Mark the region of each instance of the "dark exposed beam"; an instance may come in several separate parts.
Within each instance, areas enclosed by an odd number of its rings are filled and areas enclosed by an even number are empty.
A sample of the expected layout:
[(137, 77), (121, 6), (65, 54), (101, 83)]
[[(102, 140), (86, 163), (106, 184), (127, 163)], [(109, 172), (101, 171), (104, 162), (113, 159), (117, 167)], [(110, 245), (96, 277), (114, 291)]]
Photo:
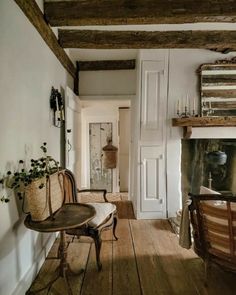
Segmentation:
[(128, 48), (197, 48), (210, 49), (218, 47), (219, 48), (229, 48), (236, 49), (236, 31), (157, 31), (153, 32), (145, 31), (115, 31), (81, 30), (59, 30), (59, 42), (63, 48), (95, 48), (99, 49)]
[(180, 1), (162, 0), (134, 0), (130, 1), (124, 0), (76, 0), (78, 1), (45, 2), (44, 7), (46, 18), (52, 26), (60, 26), (93, 25), (114, 25), (118, 24), (122, 25), (133, 24), (183, 23), (206, 22), (236, 22), (236, 1), (232, 0), (223, 0), (219, 1), (213, 0), (184, 0)]
[(135, 69), (135, 60), (100, 60), (98, 61), (78, 61), (79, 72), (80, 71), (92, 71), (111, 70), (130, 70)]
[(43, 39), (56, 56), (63, 66), (75, 80), (76, 76), (76, 69), (74, 65), (64, 50), (59, 44), (57, 39), (51, 28), (48, 25), (44, 19), (43, 13), (41, 11), (37, 4), (34, 0), (27, 1), (25, 0), (15, 0), (15, 1), (29, 20), (37, 30)]

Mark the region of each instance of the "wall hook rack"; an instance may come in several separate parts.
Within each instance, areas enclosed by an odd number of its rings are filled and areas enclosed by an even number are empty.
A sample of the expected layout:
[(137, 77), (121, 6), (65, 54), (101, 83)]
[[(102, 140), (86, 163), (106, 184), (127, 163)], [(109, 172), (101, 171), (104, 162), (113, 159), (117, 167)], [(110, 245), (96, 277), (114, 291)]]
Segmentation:
[(50, 107), (53, 111), (54, 115), (53, 120), (53, 125), (56, 127), (60, 128), (62, 127), (65, 120), (64, 111), (64, 102), (61, 94), (58, 90), (53, 87), (52, 87), (51, 91), (50, 100)]

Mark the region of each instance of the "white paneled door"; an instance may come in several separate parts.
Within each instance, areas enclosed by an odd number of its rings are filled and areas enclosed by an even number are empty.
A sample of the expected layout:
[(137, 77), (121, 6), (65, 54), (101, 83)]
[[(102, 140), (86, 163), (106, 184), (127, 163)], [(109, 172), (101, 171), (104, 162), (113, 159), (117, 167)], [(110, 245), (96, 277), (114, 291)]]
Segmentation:
[(160, 146), (142, 146), (141, 149), (141, 155), (140, 153), (141, 161), (140, 165), (141, 169), (141, 212), (162, 212), (165, 216), (166, 191), (165, 170), (165, 162), (163, 148)]
[(167, 88), (168, 70), (165, 60), (155, 61), (143, 60), (141, 64), (141, 112), (140, 117), (141, 121), (140, 146), (140, 215), (143, 218), (165, 218), (167, 214), (166, 209), (166, 167), (165, 163), (166, 137), (165, 130), (166, 132)]
[(65, 137), (66, 141), (65, 142), (66, 168), (70, 170), (74, 173), (76, 181), (78, 188), (81, 184), (81, 108), (79, 99), (69, 87), (66, 88), (65, 101)]
[(164, 139), (164, 126), (166, 114), (167, 82), (167, 72), (165, 69), (165, 61), (143, 61), (142, 64), (141, 103), (141, 141), (153, 141), (153, 139), (158, 143), (162, 144)]

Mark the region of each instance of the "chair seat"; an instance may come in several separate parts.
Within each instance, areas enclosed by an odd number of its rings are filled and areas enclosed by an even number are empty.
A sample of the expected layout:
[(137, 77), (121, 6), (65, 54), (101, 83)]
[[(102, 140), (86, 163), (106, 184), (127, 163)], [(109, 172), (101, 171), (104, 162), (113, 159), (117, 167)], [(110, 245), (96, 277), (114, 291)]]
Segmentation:
[(86, 203), (92, 206), (95, 209), (96, 213), (95, 217), (90, 221), (89, 221), (88, 225), (95, 228), (99, 226), (102, 222), (104, 222), (109, 215), (116, 211), (116, 207), (114, 204), (110, 203)]

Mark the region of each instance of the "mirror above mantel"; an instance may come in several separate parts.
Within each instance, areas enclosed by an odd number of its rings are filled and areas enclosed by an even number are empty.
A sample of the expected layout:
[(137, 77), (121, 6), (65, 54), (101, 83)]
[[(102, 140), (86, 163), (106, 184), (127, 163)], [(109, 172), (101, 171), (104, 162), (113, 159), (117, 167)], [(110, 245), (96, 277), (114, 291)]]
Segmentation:
[(236, 56), (232, 60), (221, 60), (216, 62), (212, 64), (205, 64), (201, 65), (198, 71), (200, 75), (200, 96), (201, 116), (204, 117), (229, 116), (236, 116)]

